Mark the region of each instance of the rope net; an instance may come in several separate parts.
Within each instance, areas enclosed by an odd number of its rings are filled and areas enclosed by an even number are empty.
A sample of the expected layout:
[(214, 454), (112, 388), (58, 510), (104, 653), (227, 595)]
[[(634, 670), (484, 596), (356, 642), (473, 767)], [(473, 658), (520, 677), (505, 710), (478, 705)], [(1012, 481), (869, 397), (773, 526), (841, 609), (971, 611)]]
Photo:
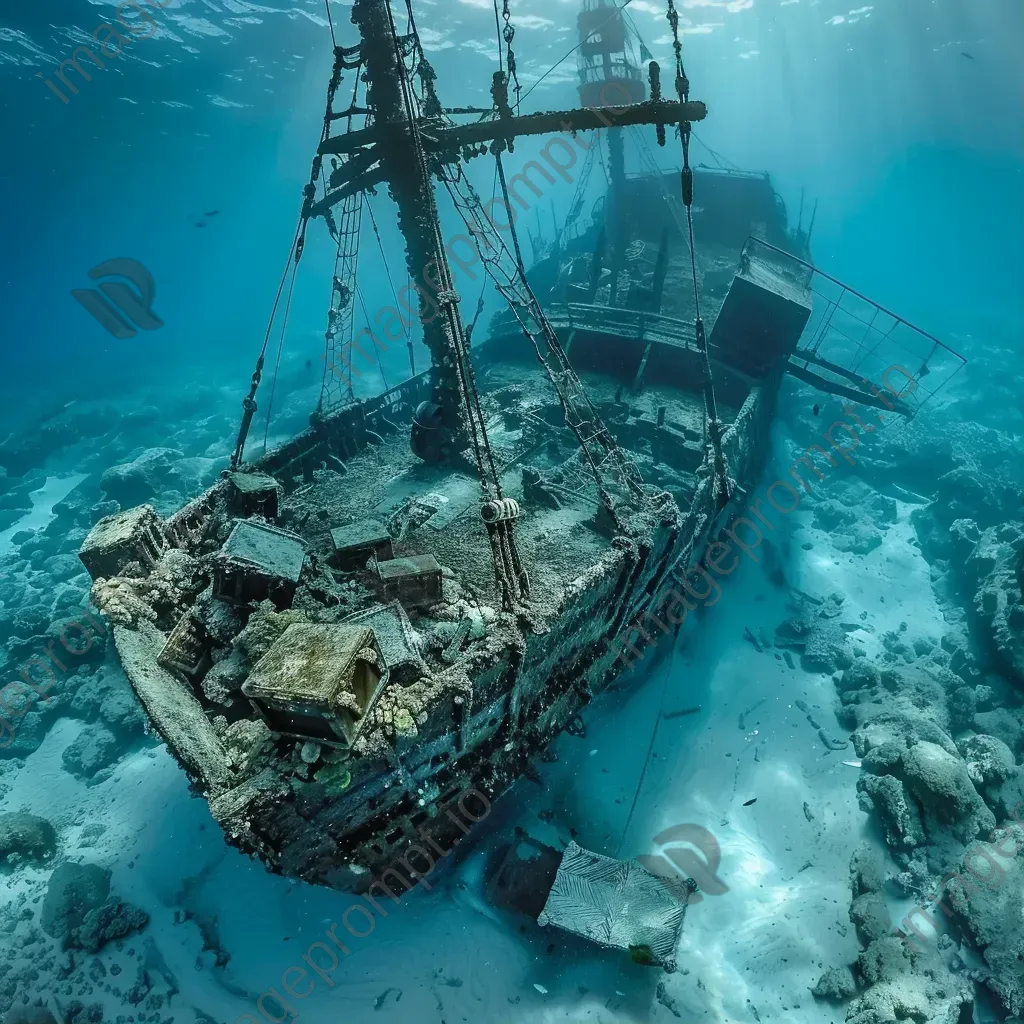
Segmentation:
[[(346, 198), (340, 205), (340, 212), (333, 233), (337, 247), (331, 287), (331, 301), (325, 338), (325, 362), (318, 411), (319, 416), (327, 415), (354, 399), (352, 366), (359, 241), (361, 231), (364, 194), (360, 192)], [(330, 223), (330, 211), (326, 215)]]

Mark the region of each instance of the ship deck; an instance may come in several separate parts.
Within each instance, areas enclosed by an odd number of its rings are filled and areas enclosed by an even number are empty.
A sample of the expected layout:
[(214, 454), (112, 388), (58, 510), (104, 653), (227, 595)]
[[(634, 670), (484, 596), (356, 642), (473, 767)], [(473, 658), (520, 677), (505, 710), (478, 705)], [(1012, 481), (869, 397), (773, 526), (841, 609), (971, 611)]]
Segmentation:
[[(392, 534), (395, 557), (433, 554), (444, 570), (446, 602), (460, 599), (499, 607), (489, 540), (479, 513), (482, 489), (468, 450), (462, 466), (424, 464), (412, 454), (406, 430), (382, 437), (339, 468), (325, 468), (284, 500), (281, 524), (300, 534), (314, 552), (327, 562), (333, 554), (331, 530), (364, 520), (375, 520)], [(557, 602), (559, 593), (605, 553), (610, 540), (596, 518), (599, 502), (597, 487), (573, 435), (565, 426), (557, 396), (540, 367), (513, 362), (485, 364), (479, 380), (489, 436), (505, 496), (517, 500), (523, 511), (515, 530), (520, 553), (531, 574), (531, 606), (538, 613)], [(637, 393), (628, 393), (619, 378), (593, 372), (580, 378), (622, 447), (629, 452), (645, 483), (670, 492), (682, 510), (688, 509), (696, 482), (694, 472), (703, 457), (703, 402), (700, 393), (664, 385), (650, 385)], [(543, 495), (524, 486), (523, 467), (538, 470)], [(733, 423), (737, 409), (723, 404), (719, 410), (726, 423)], [(356, 603), (370, 605), (376, 598), (369, 588)], [(615, 494), (614, 475), (607, 473), (607, 486)]]

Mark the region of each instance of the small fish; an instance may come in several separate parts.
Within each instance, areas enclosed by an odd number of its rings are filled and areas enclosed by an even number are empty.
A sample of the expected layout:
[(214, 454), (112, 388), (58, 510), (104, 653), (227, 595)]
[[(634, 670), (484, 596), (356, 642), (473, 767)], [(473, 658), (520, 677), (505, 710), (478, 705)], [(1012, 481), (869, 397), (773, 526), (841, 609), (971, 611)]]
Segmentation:
[(216, 210), (209, 211), (204, 213), (203, 216), (208, 217), (212, 217), (217, 215), (220, 211), (215, 209)]
[(747, 807), (752, 805), (756, 802), (757, 798), (753, 798), (744, 802), (742, 806)]
[(198, 228), (204, 228), (207, 224), (203, 221), (197, 221), (194, 226)]
[(820, 406), (817, 404), (815, 404), (812, 411), (814, 416), (818, 416), (820, 412)]
[(862, 768), (862, 760), (844, 760), (841, 764), (855, 768)]
[(975, 59), (972, 55), (964, 51), (961, 51), (961, 56), (962, 56), (970, 60), (974, 61)]

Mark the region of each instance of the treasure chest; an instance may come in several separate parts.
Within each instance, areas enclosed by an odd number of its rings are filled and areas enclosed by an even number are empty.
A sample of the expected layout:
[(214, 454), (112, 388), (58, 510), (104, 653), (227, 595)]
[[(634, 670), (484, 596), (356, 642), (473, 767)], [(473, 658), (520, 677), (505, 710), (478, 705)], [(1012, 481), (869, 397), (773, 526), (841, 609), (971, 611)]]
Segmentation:
[(393, 548), (392, 539), (382, 524), (376, 520), (365, 519), (333, 529), (331, 535), (333, 550), (331, 561), (336, 568), (342, 571), (353, 571), (364, 568), (370, 559), (389, 560), (393, 558)]
[(210, 637), (201, 622), (193, 616), (191, 612), (185, 612), (170, 633), (167, 640), (158, 657), (158, 663), (164, 668), (178, 672), (193, 682), (201, 680), (212, 665), (211, 646)]
[(143, 505), (102, 519), (93, 526), (82, 546), (79, 557), (93, 579), (117, 576), (129, 562), (136, 561), (150, 569), (169, 546), (161, 521), (152, 505)]
[(254, 668), (242, 689), (269, 728), (278, 733), (345, 746), (355, 741), (387, 682), (387, 672), (373, 629), (362, 625), (295, 623), (290, 625)]
[(262, 473), (248, 472), (232, 472), (227, 475), (228, 487), (228, 503), (231, 514), (238, 518), (248, 518), (257, 515), (269, 520), (277, 519), (281, 487), (274, 477)]
[(434, 555), (429, 554), (415, 555), (378, 562), (377, 568), (382, 587), (387, 595), (407, 607), (419, 607), (431, 605), (442, 599), (442, 577), (441, 568)]
[(287, 608), (291, 603), (305, 561), (305, 548), (301, 538), (290, 532), (249, 520), (238, 521), (217, 556), (214, 578), (214, 595), (232, 604), (247, 605), (270, 598), (278, 608)]

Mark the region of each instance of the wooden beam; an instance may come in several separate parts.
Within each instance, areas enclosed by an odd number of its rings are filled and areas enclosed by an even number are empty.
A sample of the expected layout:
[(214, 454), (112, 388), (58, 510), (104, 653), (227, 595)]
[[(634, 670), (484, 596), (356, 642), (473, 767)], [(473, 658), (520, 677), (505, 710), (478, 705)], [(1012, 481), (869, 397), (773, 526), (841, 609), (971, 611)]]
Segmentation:
[(351, 182), (333, 190), (309, 209), (309, 216), (313, 218), (323, 215), (330, 209), (351, 195), (383, 183), (387, 180), (386, 172), (381, 168), (376, 168), (360, 177), (357, 181)]
[(456, 152), (466, 145), (476, 145), (504, 138), (559, 133), (643, 124), (677, 124), (682, 121), (699, 121), (707, 117), (706, 105), (700, 102), (681, 103), (661, 101), (649, 102), (627, 106), (612, 106), (540, 113), (508, 119), (496, 119), (448, 128), (431, 130), (427, 146), (428, 150), (441, 153)]
[[(368, 127), (331, 137), (321, 143), (318, 151), (321, 155), (349, 153), (363, 146), (367, 146), (381, 141), (385, 136), (385, 129), (391, 128), (392, 134), (396, 129), (383, 123), (376, 123)], [(398, 128), (399, 134), (405, 134), (405, 128)]]
[(810, 371), (805, 367), (796, 366), (791, 363), (785, 367), (786, 372), (820, 391), (832, 394), (850, 401), (885, 410), (894, 411), (908, 418), (913, 418), (913, 409), (902, 401), (894, 397), (891, 402), (884, 402), (874, 395), (856, 388), (838, 384)]
[[(507, 119), (498, 118), (452, 127), (441, 127), (433, 123), (422, 125), (424, 146), (428, 152), (446, 155), (455, 154), (464, 146), (481, 144), (505, 138), (646, 124), (678, 124), (683, 121), (701, 121), (707, 116), (707, 108), (704, 102), (648, 101), (627, 106), (610, 106), (538, 113)], [(319, 154), (341, 154), (388, 139), (399, 143), (407, 134), (408, 126), (377, 123), (368, 128), (329, 138), (320, 145)]]

